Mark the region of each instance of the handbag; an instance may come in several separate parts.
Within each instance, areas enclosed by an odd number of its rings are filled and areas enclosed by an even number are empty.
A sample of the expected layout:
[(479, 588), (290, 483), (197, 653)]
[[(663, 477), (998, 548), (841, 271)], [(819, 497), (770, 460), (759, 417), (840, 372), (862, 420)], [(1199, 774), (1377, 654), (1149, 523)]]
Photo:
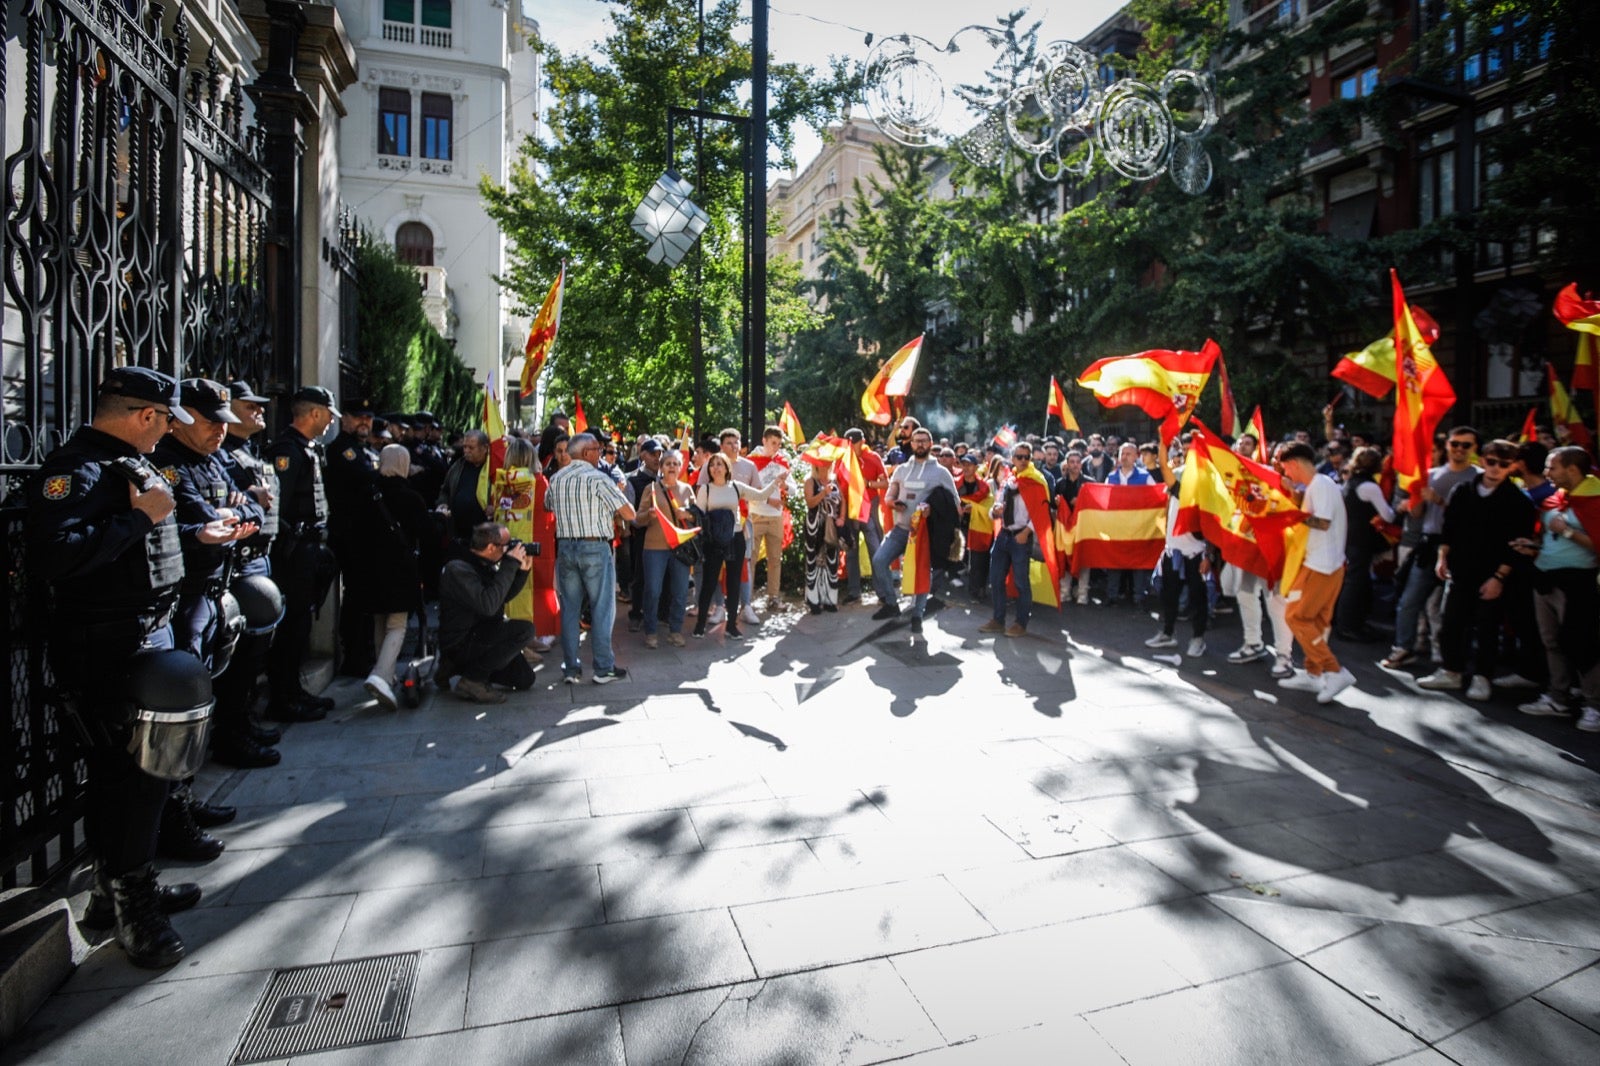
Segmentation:
[[(703, 561), (703, 547), (699, 535), (670, 549), (674, 558), (679, 562), (688, 567), (695, 567)], [(703, 524), (703, 517), (696, 506), (692, 502), (688, 509), (697, 516), (697, 521)], [(657, 504), (657, 487), (653, 484), (651, 488), (653, 505)]]

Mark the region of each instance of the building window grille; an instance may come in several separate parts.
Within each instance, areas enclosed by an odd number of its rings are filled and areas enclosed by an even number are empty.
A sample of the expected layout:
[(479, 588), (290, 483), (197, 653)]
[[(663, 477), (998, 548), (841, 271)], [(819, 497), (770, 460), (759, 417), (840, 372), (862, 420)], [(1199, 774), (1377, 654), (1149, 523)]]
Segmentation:
[(434, 239), (430, 228), (421, 222), (411, 221), (403, 224), (397, 230), (395, 240), (396, 256), (399, 261), (414, 266), (434, 266)]
[(384, 88), (379, 90), (379, 124), (378, 131), (379, 143), (378, 150), (380, 155), (406, 156), (410, 154), (411, 97), (409, 91)]
[(451, 97), (445, 94), (421, 93), (421, 156), (426, 159), (443, 160), (453, 160), (452, 116), (453, 102)]

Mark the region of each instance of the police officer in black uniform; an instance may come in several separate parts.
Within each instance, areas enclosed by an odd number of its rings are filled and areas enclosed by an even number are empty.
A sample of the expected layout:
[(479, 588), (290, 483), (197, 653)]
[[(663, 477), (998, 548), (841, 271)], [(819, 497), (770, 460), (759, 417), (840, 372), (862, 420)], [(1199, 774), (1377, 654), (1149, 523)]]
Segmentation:
[[(354, 535), (357, 511), (370, 507), (377, 480), (378, 452), (369, 446), (374, 420), (373, 405), (365, 399), (347, 403), (340, 417), (340, 431), (326, 447), (326, 492), (328, 508), (328, 542), (343, 574), (357, 567), (356, 555), (367, 549)], [(375, 662), (374, 633), (371, 610), (347, 591), (340, 604), (339, 633), (342, 656), (340, 673), (365, 678)]]
[[(270, 596), (277, 591), (262, 584), (271, 582), (270, 548), (279, 530), (279, 485), (273, 465), (262, 458), (258, 442), (265, 423), (267, 397), (256, 393), (247, 381), (239, 380), (229, 383), (230, 410), (239, 420), (227, 424), (227, 435), (217, 456), (236, 488), (250, 497), (260, 510), (259, 531), (238, 545), (231, 588), (242, 600), (242, 587), (250, 583)], [(213, 758), (226, 765), (248, 768), (276, 765), (282, 757), (273, 747), (282, 738), (279, 729), (256, 720), (250, 712), (254, 705), (259, 675), (264, 668), (275, 622), (248, 625), (235, 648), (232, 661), (214, 685), (218, 722), (213, 737)]]
[(188, 423), (174, 379), (143, 367), (111, 369), (99, 387), (93, 421), (47, 457), (28, 493), (28, 562), (34, 575), (48, 582), (51, 596), (48, 641), (52, 671), (83, 734), (88, 772), (84, 835), (96, 862), (94, 885), (84, 924), (110, 927), (134, 964), (157, 969), (180, 961), (186, 948), (166, 915), (194, 906), (202, 895), (197, 884), (159, 885), (153, 867), (159, 822), (170, 783), (145, 773), (130, 751), (129, 675), (141, 650), (173, 647), (169, 622), (184, 573), (172, 492), (145, 458), (173, 421)]
[(269, 718), (288, 722), (320, 720), (332, 709), (334, 701), (305, 692), (299, 670), (308, 653), (313, 616), (336, 575), (336, 565), (326, 545), (328, 510), (323, 478), (322, 450), (317, 441), (340, 413), (329, 389), (308, 385), (291, 396), (291, 424), (266, 452), (280, 483), (282, 508), (278, 535), (271, 553), (272, 572), (285, 600), (285, 616), (274, 637), (268, 656)]

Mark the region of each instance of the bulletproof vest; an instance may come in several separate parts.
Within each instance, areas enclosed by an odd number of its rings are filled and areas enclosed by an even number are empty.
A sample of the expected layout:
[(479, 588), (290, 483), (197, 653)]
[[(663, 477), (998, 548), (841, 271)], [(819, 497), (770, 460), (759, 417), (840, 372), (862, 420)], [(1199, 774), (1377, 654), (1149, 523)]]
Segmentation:
[(273, 538), (278, 535), (280, 514), (283, 506), (275, 469), (258, 455), (252, 442), (231, 435), (224, 441), (224, 448), (233, 459), (240, 473), (239, 479), (241, 491), (256, 486), (265, 486), (272, 493), (273, 505), (262, 517), (259, 532), (246, 543), (252, 547), (265, 549)]
[(282, 501), (282, 521), (290, 524), (319, 525), (326, 523), (328, 515), (328, 503), (324, 483), (320, 447), (291, 427), (284, 434), (282, 445), (292, 449), (308, 465), (308, 469), (293, 481), (294, 497), (285, 496)]
[[(144, 557), (141, 565), (137, 561), (127, 569), (127, 576), (138, 583), (137, 588), (158, 597), (172, 592), (181, 582), (185, 574), (183, 553), (175, 515), (170, 514), (146, 534)], [(164, 484), (164, 477), (144, 456), (134, 458), (122, 457), (102, 462), (102, 477), (119, 486), (133, 480), (134, 472), (142, 476), (144, 485)]]
[[(197, 453), (169, 437), (159, 444), (149, 461), (176, 492), (181, 478), (187, 479), (188, 483), (213, 510), (226, 509), (233, 486), (224, 468), (213, 456)], [(232, 550), (231, 546), (203, 545), (196, 540), (183, 545), (186, 576), (185, 591), (191, 592), (204, 586), (206, 580), (218, 574)]]

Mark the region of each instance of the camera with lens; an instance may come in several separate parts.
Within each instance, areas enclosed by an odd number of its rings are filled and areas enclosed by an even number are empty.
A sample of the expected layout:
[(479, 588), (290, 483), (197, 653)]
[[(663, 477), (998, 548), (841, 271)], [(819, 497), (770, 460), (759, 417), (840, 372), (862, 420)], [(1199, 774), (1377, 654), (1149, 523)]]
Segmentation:
[(520, 539), (512, 538), (507, 541), (504, 546), (505, 550), (508, 552), (518, 547), (523, 546), (524, 542)]

